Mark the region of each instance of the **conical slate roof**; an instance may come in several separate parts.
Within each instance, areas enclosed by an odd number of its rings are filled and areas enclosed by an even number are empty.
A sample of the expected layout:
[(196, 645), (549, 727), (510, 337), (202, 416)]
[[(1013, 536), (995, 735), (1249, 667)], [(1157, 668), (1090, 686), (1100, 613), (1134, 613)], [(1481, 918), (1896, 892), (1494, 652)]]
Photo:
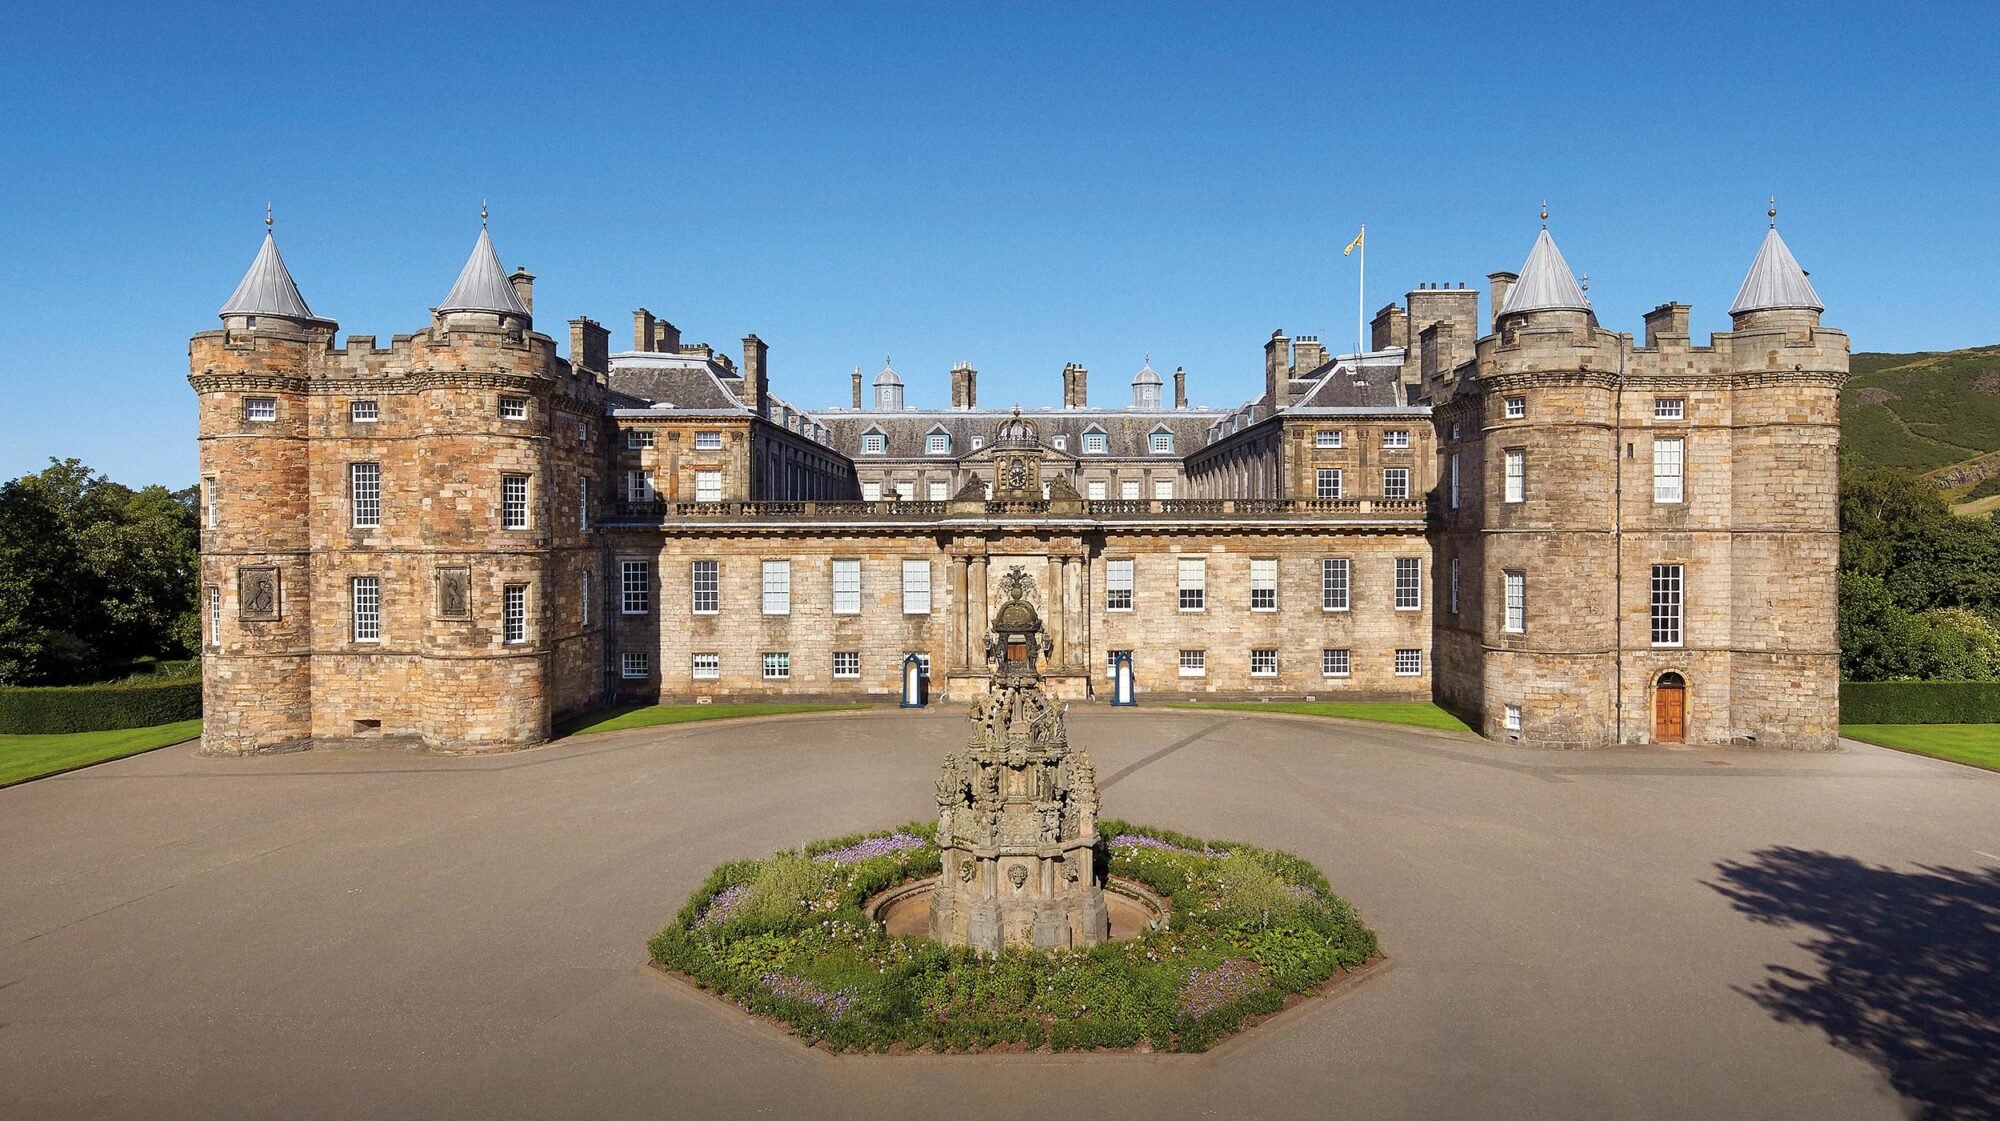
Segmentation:
[(242, 315), (271, 315), (303, 320), (316, 319), (300, 294), (282, 259), (269, 229), (252, 264), (230, 297), (217, 313), (221, 316)]
[(1785, 309), (1807, 309), (1817, 312), (1824, 311), (1823, 303), (1777, 231), (1772, 227), (1768, 232), (1729, 311), (1733, 315), (1751, 311)]
[(447, 297), (436, 309), (440, 312), (465, 311), (487, 311), (528, 317), (529, 311), (520, 301), (504, 272), (486, 229), (482, 228), (478, 241)]
[(1590, 311), (1589, 302), (1545, 226), (1536, 240), (1515, 284), (1511, 287), (1500, 311), (1502, 315), (1525, 312), (1559, 310)]

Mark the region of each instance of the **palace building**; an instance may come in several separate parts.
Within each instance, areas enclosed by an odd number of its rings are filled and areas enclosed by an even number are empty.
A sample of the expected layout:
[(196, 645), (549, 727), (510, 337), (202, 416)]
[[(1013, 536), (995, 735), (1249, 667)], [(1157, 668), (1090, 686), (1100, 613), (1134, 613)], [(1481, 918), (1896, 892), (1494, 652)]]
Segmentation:
[(1082, 365), (1062, 369), (1060, 406), (981, 407), (971, 364), (950, 369), (950, 408), (911, 408), (892, 363), (867, 383), (857, 367), (845, 407), (808, 410), (773, 392), (768, 346), (753, 333), (732, 357), (640, 309), (627, 351), (587, 317), (568, 321), (567, 356), (534, 325), (533, 276), (504, 270), (486, 229), (426, 327), (380, 345), (310, 311), (269, 233), (213, 329), (192, 337), (189, 380), (200, 400), (206, 752), (234, 754), (377, 741), (468, 753), (540, 743), (559, 718), (620, 700), (896, 696), (906, 655), (926, 664), (934, 697), (958, 700), (986, 690), (983, 647), (1003, 575), (1021, 568), (1048, 639), (1047, 689), (1072, 700), (1105, 695), (1114, 659), (1129, 652), (1141, 699), (1197, 696), (1434, 699), (1494, 738), (1562, 748), (1670, 741), (1825, 749), (1836, 740), (1837, 403), (1848, 365), (1846, 336), (1819, 323), (1820, 299), (1772, 225), (1731, 309), (1732, 329), (1695, 346), (1685, 304), (1664, 303), (1645, 317), (1643, 341), (1603, 328), (1545, 226), (1520, 272), (1491, 274), (1487, 322), (1476, 290), (1422, 286), (1375, 316), (1368, 353), (1333, 355), (1312, 335), (1265, 340), (1263, 393), (1230, 410), (1190, 406), (1186, 370), (1164, 377), (1146, 360), (1114, 403), (1092, 405)]

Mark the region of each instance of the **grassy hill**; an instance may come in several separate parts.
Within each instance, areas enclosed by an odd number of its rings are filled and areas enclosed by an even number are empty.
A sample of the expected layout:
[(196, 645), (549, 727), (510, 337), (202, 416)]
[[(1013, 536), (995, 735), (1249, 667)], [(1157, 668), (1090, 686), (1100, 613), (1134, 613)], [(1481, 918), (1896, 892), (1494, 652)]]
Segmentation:
[(2000, 461), (1967, 465), (1967, 471), (1939, 471), (2000, 451), (2000, 345), (1955, 351), (1896, 354), (1861, 352), (1852, 355), (1851, 378), (1842, 401), (1842, 459), (1845, 464), (1860, 466), (1892, 466), (1943, 474), (1952, 491), (1970, 491), (1986, 476), (2000, 477)]

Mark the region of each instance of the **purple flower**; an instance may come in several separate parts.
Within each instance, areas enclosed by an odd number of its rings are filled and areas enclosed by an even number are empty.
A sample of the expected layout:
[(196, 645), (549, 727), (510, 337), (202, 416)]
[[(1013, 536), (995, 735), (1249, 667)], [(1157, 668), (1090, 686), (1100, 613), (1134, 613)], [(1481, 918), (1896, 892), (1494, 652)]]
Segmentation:
[(1191, 971), (1179, 994), (1179, 1002), (1186, 1013), (1197, 1017), (1205, 1015), (1260, 988), (1262, 966), (1246, 959), (1234, 958), (1225, 960), (1210, 968), (1197, 968)]
[(1205, 845), (1200, 851), (1176, 845), (1148, 836), (1127, 833), (1114, 836), (1109, 840), (1109, 845), (1114, 848), (1137, 847), (1197, 856), (1214, 857), (1228, 856), (1227, 850), (1210, 848)]
[(743, 904), (750, 894), (750, 887), (746, 884), (738, 884), (718, 893), (711, 899), (707, 907), (695, 924), (699, 928), (711, 928), (721, 925)]
[(923, 837), (900, 831), (886, 836), (869, 838), (844, 848), (816, 855), (813, 859), (817, 862), (829, 862), (841, 866), (880, 856), (884, 856), (922, 847), (928, 843)]
[(844, 1016), (856, 1008), (859, 1002), (851, 990), (828, 991), (807, 980), (774, 971), (764, 975), (760, 982), (775, 995), (811, 1005), (836, 1018)]

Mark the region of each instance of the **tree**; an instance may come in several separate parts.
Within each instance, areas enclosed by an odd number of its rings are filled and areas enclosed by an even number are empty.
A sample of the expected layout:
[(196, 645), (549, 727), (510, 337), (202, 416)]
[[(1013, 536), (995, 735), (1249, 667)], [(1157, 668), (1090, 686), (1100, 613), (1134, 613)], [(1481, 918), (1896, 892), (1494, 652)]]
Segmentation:
[(1844, 474), (1840, 496), (1841, 570), (1883, 575), (1897, 566), (1899, 555), (1955, 519), (1937, 489), (1909, 471), (1886, 468), (1864, 468)]

